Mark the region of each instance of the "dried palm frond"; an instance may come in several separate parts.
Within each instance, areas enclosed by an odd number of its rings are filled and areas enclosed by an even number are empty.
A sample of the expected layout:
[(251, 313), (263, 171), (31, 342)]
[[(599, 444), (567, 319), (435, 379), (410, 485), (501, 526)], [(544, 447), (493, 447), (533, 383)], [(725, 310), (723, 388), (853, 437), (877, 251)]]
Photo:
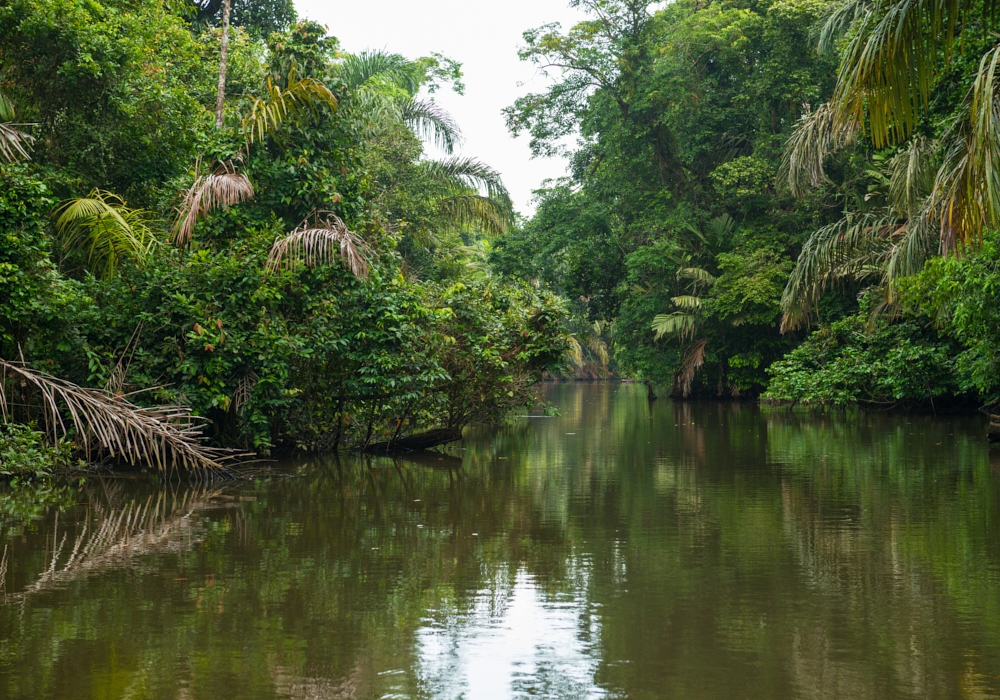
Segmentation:
[(248, 404), (259, 381), (259, 376), (252, 369), (248, 369), (238, 380), (232, 401), (232, 408), (236, 413), (240, 413), (244, 407)]
[(28, 125), (0, 122), (0, 159), (8, 163), (12, 163), (18, 160), (31, 160), (27, 149), (34, 140), (33, 136), (18, 128)]
[(250, 109), (240, 122), (247, 143), (261, 140), (287, 121), (299, 121), (306, 115), (322, 109), (336, 110), (338, 106), (337, 99), (325, 84), (313, 78), (299, 78), (293, 66), (289, 73), (286, 86), (283, 88), (273, 82), (271, 77), (267, 78), (262, 97), (252, 99)]
[(133, 333), (121, 354), (104, 386), (104, 391), (109, 394), (114, 395), (118, 395), (122, 393), (124, 389), (125, 381), (129, 367), (143, 329), (144, 322), (140, 321), (137, 325)]
[(16, 123), (16, 113), (13, 102), (4, 95), (0, 93), (0, 160), (8, 163), (12, 163), (18, 160), (29, 160), (30, 156), (27, 150), (35, 138), (22, 129), (32, 124)]
[(150, 225), (149, 212), (129, 208), (121, 196), (94, 188), (86, 197), (65, 200), (54, 211), (56, 229), (62, 240), (64, 250), (87, 250), (88, 263), (95, 274), (99, 272), (106, 278), (112, 278), (120, 262), (126, 258), (138, 263), (147, 256), (156, 240)]
[(689, 396), (698, 371), (704, 364), (707, 342), (707, 338), (701, 338), (693, 343), (687, 350), (680, 366), (675, 376), (676, 387), (680, 389), (683, 398)]
[(778, 176), (778, 187), (787, 187), (794, 197), (803, 197), (808, 189), (819, 187), (827, 180), (823, 165), (827, 155), (854, 142), (860, 130), (860, 122), (852, 118), (842, 118), (828, 102), (812, 111), (806, 105), (806, 110), (786, 144)]
[[(100, 390), (85, 388), (22, 365), (0, 360), (0, 415), (6, 421), (23, 402), (26, 388), (36, 390), (41, 398), (41, 410), (47, 432), (54, 441), (71, 436), (88, 457), (105, 455), (134, 464), (149, 464), (163, 471), (173, 467), (198, 470), (219, 470), (239, 455), (229, 451), (209, 447), (204, 444), (201, 430), (204, 423), (182, 407), (143, 408)], [(20, 402), (15, 402), (15, 393), (22, 397)]]
[(269, 254), (267, 266), (269, 272), (275, 271), (283, 265), (290, 267), (300, 261), (310, 267), (327, 264), (337, 258), (359, 279), (366, 279), (369, 272), (369, 259), (371, 252), (367, 246), (357, 235), (350, 231), (343, 221), (330, 212), (315, 212), (312, 217), (305, 220), (287, 236), (274, 243)]
[(233, 161), (227, 161), (219, 164), (212, 174), (197, 177), (183, 198), (178, 208), (174, 226), (174, 242), (181, 246), (186, 245), (191, 241), (198, 219), (209, 212), (226, 207), (254, 198), (254, 188), (248, 177), (244, 174), (237, 171)]

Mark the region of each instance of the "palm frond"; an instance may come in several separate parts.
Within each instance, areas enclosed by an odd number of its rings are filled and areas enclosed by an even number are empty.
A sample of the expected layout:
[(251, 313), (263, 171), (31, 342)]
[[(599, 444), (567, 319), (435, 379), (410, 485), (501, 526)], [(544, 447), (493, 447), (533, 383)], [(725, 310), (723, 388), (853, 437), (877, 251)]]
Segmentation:
[(675, 376), (675, 380), (677, 387), (681, 390), (682, 396), (686, 398), (690, 395), (694, 380), (699, 369), (704, 365), (707, 343), (707, 338), (701, 338), (693, 343), (687, 350), (680, 366)]
[(567, 355), (572, 363), (578, 367), (581, 367), (584, 363), (584, 354), (583, 347), (575, 335), (567, 335), (568, 342)]
[(449, 113), (435, 103), (430, 101), (408, 99), (402, 101), (399, 107), (401, 119), (418, 135), (450, 154), (462, 141), (461, 132), (457, 124)]
[(512, 217), (508, 209), (492, 198), (474, 194), (458, 194), (441, 199), (437, 204), (440, 212), (447, 222), (459, 228), (473, 228), (477, 229), (487, 236), (498, 236), (504, 234), (507, 230)]
[(366, 279), (369, 272), (369, 263), (370, 251), (367, 246), (357, 235), (350, 231), (344, 222), (330, 212), (316, 212), (287, 236), (278, 241), (272, 246), (267, 263), (268, 271), (273, 272), (283, 266), (290, 267), (300, 261), (310, 267), (328, 264), (338, 258), (358, 279)]
[(25, 393), (30, 388), (41, 397), (41, 411), (45, 427), (53, 441), (71, 436), (88, 457), (107, 456), (134, 464), (150, 464), (163, 471), (173, 468), (212, 470), (224, 469), (225, 463), (239, 456), (233, 452), (209, 447), (204, 444), (202, 434), (203, 422), (183, 407), (143, 408), (100, 390), (85, 388), (27, 367), (0, 359), (0, 414), (4, 420), (9, 420), (17, 408), (26, 402)]
[(156, 239), (149, 224), (148, 213), (142, 210), (130, 209), (122, 198), (110, 192), (94, 189), (85, 197), (66, 200), (59, 205), (54, 212), (56, 229), (61, 239), (64, 250), (86, 250), (88, 263), (95, 274), (101, 273), (105, 278), (113, 277), (118, 266), (123, 259), (140, 262), (149, 252)]
[(248, 177), (244, 173), (237, 172), (232, 160), (220, 164), (210, 175), (196, 177), (192, 185), (184, 195), (177, 211), (174, 226), (174, 242), (181, 246), (187, 245), (192, 239), (198, 219), (212, 211), (230, 206), (254, 198), (254, 188)]
[(17, 117), (14, 104), (12, 100), (0, 92), (0, 122), (15, 122)]
[(367, 83), (379, 80), (391, 83), (405, 90), (411, 95), (415, 94), (419, 88), (418, 76), (414, 69), (413, 63), (401, 55), (376, 50), (346, 55), (336, 71), (348, 89), (356, 90)]
[(817, 48), (820, 53), (827, 53), (834, 50), (836, 42), (846, 34), (855, 21), (863, 17), (866, 11), (870, 9), (873, 0), (846, 0), (836, 4), (831, 4), (821, 16), (814, 34), (817, 40)]
[(421, 162), (421, 168), (428, 177), (443, 183), (458, 187), (464, 187), (483, 192), (490, 198), (504, 205), (508, 205), (510, 201), (509, 193), (503, 183), (500, 173), (477, 159), (464, 157), (453, 157), (441, 160), (430, 160)]
[(908, 228), (906, 224), (901, 224), (895, 214), (884, 209), (874, 211), (848, 215), (839, 221), (821, 228), (812, 234), (804, 246), (784, 291), (781, 303), (783, 314), (781, 330), (785, 332), (808, 324), (823, 290), (844, 280), (850, 279), (860, 281), (884, 277), (885, 265), (893, 249), (893, 244), (904, 238)]
[(696, 315), (688, 313), (676, 312), (669, 314), (659, 314), (654, 317), (651, 328), (655, 333), (655, 339), (659, 339), (666, 335), (673, 335), (681, 337), (685, 337), (692, 333), (697, 324), (698, 320)]
[(261, 140), (288, 121), (298, 121), (305, 115), (323, 109), (336, 110), (338, 106), (337, 99), (325, 84), (313, 78), (298, 78), (294, 68), (289, 73), (286, 87), (282, 88), (268, 76), (262, 97), (252, 99), (251, 107), (241, 121), (242, 130), (248, 143)]
[(778, 187), (787, 187), (794, 197), (803, 197), (808, 189), (818, 187), (827, 181), (823, 163), (827, 155), (854, 142), (860, 129), (860, 122), (851, 118), (842, 118), (828, 102), (812, 111), (807, 108), (786, 144), (778, 176)]
[(937, 141), (917, 135), (889, 161), (889, 202), (900, 217), (915, 217), (923, 207), (925, 198), (931, 194), (935, 179), (934, 155), (938, 147)]
[(15, 125), (8, 123), (0, 123), (0, 160), (11, 163), (21, 160), (31, 160), (27, 149), (34, 142), (34, 137), (18, 127), (23, 125)]
[(702, 299), (695, 296), (685, 295), (687, 296), (682, 296), (672, 297), (671, 300), (674, 305), (682, 309), (689, 311), (696, 311), (701, 309), (702, 305)]
[(957, 119), (942, 137), (942, 141), (949, 145), (934, 185), (931, 197), (931, 214), (940, 227), (941, 246), (945, 250), (960, 249), (978, 240), (985, 227), (1000, 227), (1000, 83), (997, 79), (1000, 51), (1000, 45), (982, 57), (967, 111), (968, 118)]
[(688, 267), (677, 270), (677, 279), (688, 279), (694, 281), (695, 285), (702, 284), (708, 286), (714, 283), (717, 279), (711, 273), (701, 268)]
[(736, 224), (735, 220), (726, 212), (708, 221), (705, 227), (705, 233), (717, 243), (722, 243), (732, 234), (735, 228)]
[[(954, 50), (956, 32), (968, 32), (971, 23), (961, 21), (973, 11), (967, 0), (881, 0), (865, 9), (855, 23), (842, 59), (833, 100), (837, 124), (864, 123), (876, 148), (905, 141), (915, 130), (922, 111), (926, 110), (935, 81)], [(983, 12), (992, 12), (992, 3), (985, 3)]]
[(6, 96), (0, 93), (0, 161), (11, 163), (21, 160), (30, 160), (28, 149), (34, 141), (34, 137), (22, 129), (30, 124), (16, 124), (16, 112), (13, 102)]

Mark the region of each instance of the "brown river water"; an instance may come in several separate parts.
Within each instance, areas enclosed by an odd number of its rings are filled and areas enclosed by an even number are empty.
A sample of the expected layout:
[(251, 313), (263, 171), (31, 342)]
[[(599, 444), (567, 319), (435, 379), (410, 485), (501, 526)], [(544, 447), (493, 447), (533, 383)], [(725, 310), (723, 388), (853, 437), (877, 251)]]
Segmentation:
[(0, 495), (0, 698), (176, 699), (481, 698), (1000, 698), (1000, 447), (990, 452), (982, 419), (891, 413), (795, 413), (747, 404), (647, 402), (641, 385), (563, 385), (546, 387), (560, 417), (519, 417), (500, 429), (474, 429), (446, 454), (418, 460), (340, 456), (281, 464), (282, 477), (215, 485), (163, 484), (152, 478), (91, 478), (29, 515)]

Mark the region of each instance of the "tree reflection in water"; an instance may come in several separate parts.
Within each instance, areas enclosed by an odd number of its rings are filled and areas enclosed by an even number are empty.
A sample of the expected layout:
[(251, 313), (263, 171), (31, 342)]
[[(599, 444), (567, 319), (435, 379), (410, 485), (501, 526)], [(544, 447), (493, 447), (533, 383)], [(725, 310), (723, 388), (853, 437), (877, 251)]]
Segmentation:
[(739, 404), (647, 402), (640, 386), (552, 386), (549, 398), (563, 409), (558, 419), (521, 419), (498, 431), (473, 430), (460, 448), (419, 461), (369, 457), (307, 460), (285, 465), (292, 478), (172, 491), (147, 481), (91, 483), (78, 495), (81, 503), (8, 534), (4, 558), (6, 606), (0, 608), (0, 695), (15, 698), (109, 697), (168, 698), (566, 697), (842, 698), (987, 697), (1000, 691), (1000, 522), (997, 483), (978, 419), (878, 414), (792, 414)]

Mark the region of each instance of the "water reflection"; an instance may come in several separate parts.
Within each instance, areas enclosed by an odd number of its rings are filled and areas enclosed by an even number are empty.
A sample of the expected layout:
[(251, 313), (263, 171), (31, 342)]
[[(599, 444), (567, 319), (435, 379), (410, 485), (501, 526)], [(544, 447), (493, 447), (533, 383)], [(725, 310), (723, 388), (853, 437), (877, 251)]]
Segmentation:
[(0, 698), (506, 698), (510, 697), (881, 698), (996, 697), (1000, 689), (1000, 493), (980, 419), (878, 414), (793, 414), (737, 404), (647, 403), (641, 386), (551, 386), (549, 398), (563, 409), (557, 419), (525, 418), (497, 431), (476, 430), (449, 454), (417, 461), (377, 458), (307, 460), (286, 466), (291, 477), (215, 488), (172, 488), (141, 480), (94, 481), (78, 492), (77, 503), (26, 524), (0, 523), (5, 548), (0, 569)]

